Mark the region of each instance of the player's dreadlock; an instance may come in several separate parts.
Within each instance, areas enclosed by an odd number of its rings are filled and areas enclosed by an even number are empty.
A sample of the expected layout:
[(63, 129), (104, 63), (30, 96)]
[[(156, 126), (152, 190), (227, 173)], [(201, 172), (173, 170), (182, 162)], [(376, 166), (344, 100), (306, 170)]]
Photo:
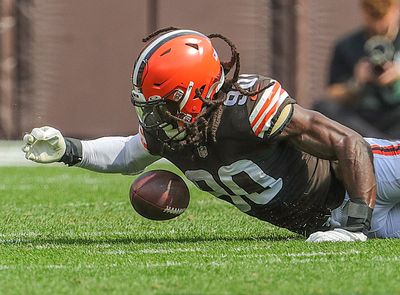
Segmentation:
[[(246, 96), (255, 96), (271, 86), (270, 84), (258, 90), (250, 91), (241, 88), (238, 82), (240, 70), (240, 55), (232, 41), (226, 37), (220, 34), (215, 33), (206, 36), (211, 39), (219, 38), (229, 45), (231, 52), (231, 57), (229, 61), (220, 61), (225, 75), (226, 76), (235, 65), (235, 69), (231, 79), (225, 79), (224, 83), (219, 92), (209, 99), (203, 98), (201, 89), (195, 89), (195, 93), (197, 98), (201, 99), (205, 106), (196, 118), (194, 122), (189, 123), (178, 117), (170, 113), (167, 113), (168, 116), (183, 124), (186, 135), (184, 139), (178, 141), (172, 139), (168, 144), (170, 149), (180, 149), (188, 145), (198, 145), (210, 140), (214, 142), (216, 141), (216, 134), (221, 121), (223, 110), (223, 103), (226, 98), (225, 94), (234, 89)], [(147, 42), (160, 34), (180, 29), (175, 27), (168, 27), (155, 31), (143, 39), (143, 42)]]
[(169, 31), (179, 30), (179, 28), (174, 27), (170, 26), (170, 27), (163, 28), (156, 31), (150, 34), (141, 40), (146, 43), (147, 42), (151, 39), (157, 36), (162, 33), (171, 32)]

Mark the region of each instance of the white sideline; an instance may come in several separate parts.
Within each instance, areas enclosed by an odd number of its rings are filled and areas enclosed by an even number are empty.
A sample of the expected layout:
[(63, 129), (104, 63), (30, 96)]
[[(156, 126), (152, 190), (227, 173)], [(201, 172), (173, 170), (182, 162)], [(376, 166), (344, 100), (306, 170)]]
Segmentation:
[(334, 252), (311, 252), (307, 253), (307, 252), (296, 253), (292, 253), (282, 254), (282, 256), (295, 257), (303, 257), (320, 256), (339, 255), (348, 255), (359, 254), (362, 252), (355, 250), (348, 250), (350, 251)]
[[(10, 271), (20, 269), (26, 270), (45, 269), (57, 270), (68, 269), (76, 270), (85, 269), (99, 269), (104, 268), (127, 267), (127, 264), (118, 264), (114, 263), (112, 264), (79, 264), (75, 265), (67, 264), (54, 264), (32, 265), (0, 265), (0, 271)], [(220, 262), (215, 261), (207, 262), (198, 262), (196, 263), (184, 261), (168, 261), (160, 263), (152, 263), (146, 262), (138, 264), (135, 264), (135, 268), (158, 268), (181, 267), (187, 266), (194, 267), (219, 267), (228, 266), (232, 263), (226, 261)], [(296, 257), (287, 263), (293, 264), (316, 263), (322, 263), (320, 262), (328, 263), (330, 260), (326, 257), (311, 257), (313, 258), (300, 259)], [(268, 254), (265, 259), (259, 259), (252, 262), (255, 263), (265, 265), (270, 264), (283, 263), (282, 259), (275, 257), (268, 257)], [(376, 261), (383, 262), (397, 262), (400, 260), (400, 256), (388, 257), (377, 256), (375, 257), (370, 257), (368, 260), (372, 262)], [(338, 260), (342, 262), (347, 261), (347, 258), (342, 257)]]
[[(10, 140), (0, 140), (0, 167), (13, 166), (36, 166), (41, 165), (25, 159), (24, 154), (21, 150), (23, 143), (22, 141)], [(62, 165), (58, 163), (56, 164), (50, 164), (53, 165)]]

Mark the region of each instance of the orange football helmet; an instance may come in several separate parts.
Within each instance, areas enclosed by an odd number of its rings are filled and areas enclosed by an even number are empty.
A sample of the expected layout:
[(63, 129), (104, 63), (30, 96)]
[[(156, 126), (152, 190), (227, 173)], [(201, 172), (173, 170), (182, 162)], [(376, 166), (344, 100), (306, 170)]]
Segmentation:
[(143, 49), (135, 63), (132, 74), (132, 82), (133, 86), (131, 98), (138, 114), (141, 125), (145, 128), (161, 127), (166, 121), (165, 112), (167, 111), (189, 123), (194, 122), (204, 106), (202, 100), (198, 94), (204, 99), (212, 100), (214, 95), (222, 86), (224, 82), (224, 72), (217, 54), (209, 38), (201, 33), (190, 30), (174, 30), (155, 38)]

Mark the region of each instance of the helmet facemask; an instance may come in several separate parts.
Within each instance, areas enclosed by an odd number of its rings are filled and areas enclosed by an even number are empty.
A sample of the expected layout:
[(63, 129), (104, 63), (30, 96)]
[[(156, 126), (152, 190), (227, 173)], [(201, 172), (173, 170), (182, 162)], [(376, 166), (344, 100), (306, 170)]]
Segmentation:
[[(206, 114), (210, 112), (211, 102), (215, 94), (222, 86), (224, 82), (224, 75), (222, 74), (219, 80), (212, 84), (204, 98), (202, 94), (203, 91), (197, 88), (193, 90), (193, 83), (189, 83), (189, 85), (185, 92), (181, 89), (175, 89), (165, 97), (154, 97), (150, 100), (146, 100), (138, 87), (134, 86), (132, 92), (131, 99), (132, 103), (135, 107), (139, 120), (139, 122), (143, 129), (157, 133), (158, 137), (165, 138), (161, 141), (171, 146), (179, 142), (184, 145), (187, 134), (193, 133), (189, 130), (197, 130), (197, 133), (207, 125)], [(182, 111), (193, 91), (194, 98), (202, 101), (202, 111), (195, 117)], [(166, 136), (160, 136), (161, 133)]]

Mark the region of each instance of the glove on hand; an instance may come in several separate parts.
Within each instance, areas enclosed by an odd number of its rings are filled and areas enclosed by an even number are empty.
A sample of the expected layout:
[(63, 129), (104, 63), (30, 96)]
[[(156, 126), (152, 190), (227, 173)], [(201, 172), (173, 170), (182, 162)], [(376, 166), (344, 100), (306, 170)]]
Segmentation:
[(320, 231), (316, 232), (310, 235), (306, 241), (307, 242), (347, 242), (362, 241), (366, 241), (367, 237), (364, 233), (360, 232), (351, 232), (344, 229), (338, 228), (324, 232)]
[(25, 158), (33, 161), (39, 163), (50, 163), (59, 161), (65, 153), (66, 147), (65, 141), (60, 131), (51, 127), (46, 126), (38, 128), (34, 128), (31, 133), (26, 134), (23, 138), (24, 144), (22, 150), (25, 154)]

